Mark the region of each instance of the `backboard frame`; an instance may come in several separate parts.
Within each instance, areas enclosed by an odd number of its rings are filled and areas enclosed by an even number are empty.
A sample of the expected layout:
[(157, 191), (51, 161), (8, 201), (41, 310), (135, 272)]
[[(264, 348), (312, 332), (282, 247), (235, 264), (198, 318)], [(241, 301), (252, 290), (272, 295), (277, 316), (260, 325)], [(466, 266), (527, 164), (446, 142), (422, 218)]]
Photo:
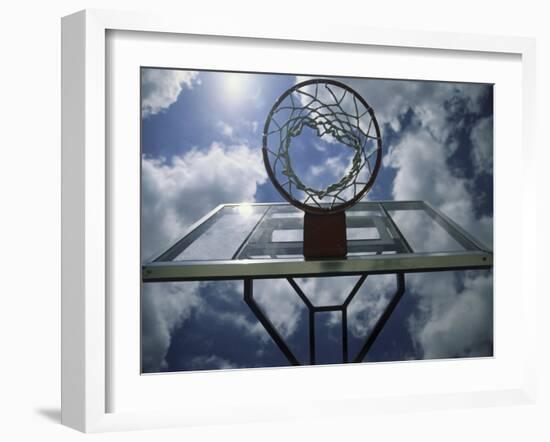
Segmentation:
[[(387, 213), (392, 210), (423, 210), (428, 214), (455, 239), (469, 249), (464, 251), (416, 252), (374, 255), (355, 259), (326, 259), (320, 260), (286, 259), (267, 260), (263, 259), (241, 259), (201, 261), (176, 261), (167, 258), (178, 254), (201, 234), (200, 230), (209, 224), (224, 207), (236, 208), (244, 204), (221, 204), (188, 228), (179, 240), (162, 252), (145, 261), (142, 267), (143, 282), (194, 281), (207, 280), (231, 280), (247, 278), (261, 279), (266, 278), (355, 275), (365, 273), (374, 274), (426, 272), (491, 268), (493, 264), (493, 255), (492, 251), (444, 214), (425, 201), (377, 201), (366, 203), (379, 205), (391, 221), (392, 217)], [(287, 203), (254, 203), (249, 206), (287, 206)], [(401, 232), (396, 228), (398, 234), (402, 236)]]

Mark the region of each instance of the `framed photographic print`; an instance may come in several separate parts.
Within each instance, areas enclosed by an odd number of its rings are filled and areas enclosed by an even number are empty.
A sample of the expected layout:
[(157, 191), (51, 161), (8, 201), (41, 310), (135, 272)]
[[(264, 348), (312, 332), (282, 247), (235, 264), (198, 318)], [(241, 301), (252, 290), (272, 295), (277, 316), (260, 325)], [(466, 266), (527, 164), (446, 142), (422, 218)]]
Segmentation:
[[(534, 45), (529, 39), (492, 39), (487, 37), (339, 30), (327, 36), (312, 28), (220, 27), (198, 21), (181, 25), (167, 18), (87, 10), (63, 19), (63, 423), (83, 431), (205, 424), (211, 422), (245, 422), (275, 418), (365, 414), (371, 410), (413, 407), (428, 400), (430, 407), (531, 401), (534, 381), (529, 347), (535, 291), (521, 243), (534, 243), (530, 227), (535, 204), (516, 180), (530, 160)], [(516, 229), (517, 239), (511, 243), (506, 231)], [(509, 200), (518, 202), (511, 218)], [(518, 302), (526, 315), (517, 318)]]
[[(141, 305), (141, 353), (143, 373), (424, 359), (493, 356), (492, 252), (492, 216), (493, 84), (340, 77), (310, 77), (282, 74), (190, 70), (141, 67), (141, 254), (146, 258), (162, 247), (160, 255), (144, 260)], [(484, 243), (476, 240), (424, 200), (432, 202), (484, 238)], [(204, 219), (184, 234), (187, 228), (205, 215)], [(340, 216), (347, 228), (339, 230)]]

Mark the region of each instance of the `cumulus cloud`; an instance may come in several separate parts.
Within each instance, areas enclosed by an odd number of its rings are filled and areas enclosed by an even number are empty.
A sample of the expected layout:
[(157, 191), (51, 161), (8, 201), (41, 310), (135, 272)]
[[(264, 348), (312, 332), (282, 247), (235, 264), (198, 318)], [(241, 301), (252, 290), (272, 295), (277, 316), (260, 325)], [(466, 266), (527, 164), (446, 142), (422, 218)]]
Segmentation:
[(253, 337), (262, 341), (266, 342), (269, 338), (262, 326), (258, 321), (251, 322), (244, 313), (218, 311), (216, 314), (216, 320), (222, 323), (231, 325)]
[(158, 69), (148, 68), (142, 70), (141, 79), (141, 89), (142, 99), (141, 103), (143, 119), (156, 114), (167, 108), (176, 101), (183, 88), (193, 89), (194, 85), (201, 84), (197, 72), (166, 69)]
[(356, 337), (363, 337), (367, 336), (383, 313), (394, 294), (397, 289), (397, 283), (395, 275), (370, 275), (365, 281), (361, 289), (350, 304), (348, 312), (348, 322), (349, 332)]
[[(413, 133), (408, 133), (402, 137), (399, 143), (392, 147), (388, 155), (387, 165), (396, 169), (396, 175), (394, 179), (392, 193), (395, 200), (425, 200), (438, 208), (444, 213), (488, 245), (492, 245), (492, 217), (486, 216), (477, 218), (474, 212), (474, 198), (468, 188), (469, 181), (465, 178), (454, 176), (447, 164), (449, 149), (432, 137), (426, 129), (421, 129)], [(424, 237), (422, 241), (428, 241), (430, 237)], [(432, 232), (432, 237), (438, 232)]]
[(282, 336), (288, 338), (296, 332), (299, 325), (300, 313), (304, 306), (302, 302), (293, 290), (286, 279), (255, 281), (255, 298), (266, 314)]
[(259, 122), (248, 120), (243, 118), (236, 121), (232, 120), (231, 124), (225, 121), (219, 121), (215, 124), (218, 134), (222, 140), (234, 143), (245, 143), (256, 144), (260, 143), (259, 132)]
[(223, 136), (231, 139), (234, 135), (234, 128), (228, 124), (222, 121), (219, 121), (216, 126), (220, 132)]
[(358, 278), (353, 276), (344, 276), (340, 277), (296, 278), (296, 282), (312, 303), (317, 306), (339, 304), (343, 303), (347, 295), (352, 289)]
[(468, 272), (464, 277), (456, 273), (440, 273), (428, 276), (423, 274), (411, 275), (407, 278), (407, 284), (414, 286), (414, 293), (420, 297), (419, 306), (421, 313), (411, 318), (410, 323), (411, 333), (425, 358), (444, 358), (485, 356), (492, 355), (493, 349), (493, 287), (492, 272), (488, 271)]

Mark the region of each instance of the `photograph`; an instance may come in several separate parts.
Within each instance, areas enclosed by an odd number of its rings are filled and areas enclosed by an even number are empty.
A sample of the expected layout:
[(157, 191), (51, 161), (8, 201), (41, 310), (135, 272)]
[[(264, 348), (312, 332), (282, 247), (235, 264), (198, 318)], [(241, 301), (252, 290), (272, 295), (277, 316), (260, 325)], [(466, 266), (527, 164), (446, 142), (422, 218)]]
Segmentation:
[(140, 218), (141, 286), (140, 302), (141, 374), (357, 363), (373, 363), (494, 357), (493, 316), (493, 84), (406, 79), (329, 76), (309, 73), (233, 72), (183, 67), (141, 66), (140, 71), (140, 139), (141, 149)]

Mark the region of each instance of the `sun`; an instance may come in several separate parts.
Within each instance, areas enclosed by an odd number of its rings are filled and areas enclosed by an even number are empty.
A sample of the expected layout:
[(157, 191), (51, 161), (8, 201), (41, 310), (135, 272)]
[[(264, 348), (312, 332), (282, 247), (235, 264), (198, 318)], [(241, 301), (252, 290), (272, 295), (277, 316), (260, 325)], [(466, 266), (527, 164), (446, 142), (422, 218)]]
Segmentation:
[(245, 94), (246, 86), (246, 75), (242, 74), (235, 73), (231, 73), (224, 76), (223, 82), (224, 98), (232, 102), (238, 101), (242, 100)]

